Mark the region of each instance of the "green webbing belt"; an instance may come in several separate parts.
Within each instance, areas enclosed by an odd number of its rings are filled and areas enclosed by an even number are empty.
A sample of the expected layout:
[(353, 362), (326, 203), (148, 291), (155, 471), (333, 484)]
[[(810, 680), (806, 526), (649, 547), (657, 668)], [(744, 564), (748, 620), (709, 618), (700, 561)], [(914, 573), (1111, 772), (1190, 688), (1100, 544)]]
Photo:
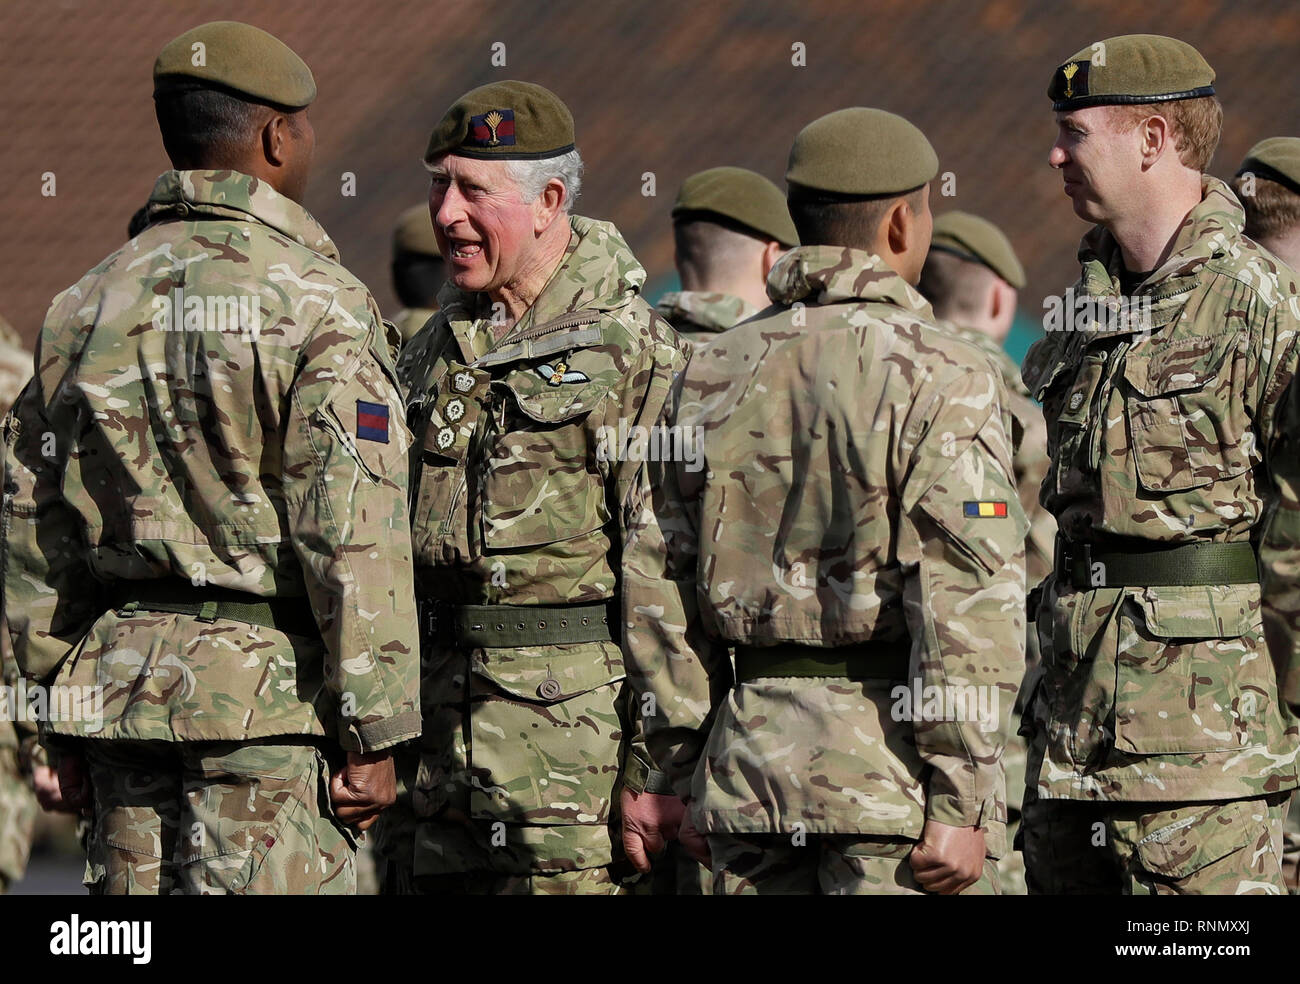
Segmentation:
[(138, 611), (191, 615), (204, 622), (226, 619), (300, 635), (319, 636), (319, 628), (307, 598), (266, 598), (248, 593), (214, 586), (195, 586), (178, 579), (118, 582), (114, 608), (119, 616), (128, 617)]
[(617, 626), (617, 602), (611, 600), (578, 605), (555, 606), (457, 605), (430, 601), (422, 605), (421, 627), (427, 637), (462, 648), (510, 648), (615, 641), (610, 619)]
[(826, 648), (786, 643), (763, 647), (735, 646), (736, 683), (742, 683), (770, 677), (825, 677), (859, 679), (903, 680), (908, 676), (911, 640), (903, 639), (885, 642), (867, 643), (835, 648)]
[(1084, 542), (1066, 540), (1058, 535), (1056, 567), (1059, 576), (1077, 590), (1107, 587), (1188, 586), (1258, 583), (1260, 574), (1254, 549), (1250, 542), (1218, 543), (1191, 543), (1174, 546), (1141, 545), (1123, 550), (1097, 550), (1095, 545)]

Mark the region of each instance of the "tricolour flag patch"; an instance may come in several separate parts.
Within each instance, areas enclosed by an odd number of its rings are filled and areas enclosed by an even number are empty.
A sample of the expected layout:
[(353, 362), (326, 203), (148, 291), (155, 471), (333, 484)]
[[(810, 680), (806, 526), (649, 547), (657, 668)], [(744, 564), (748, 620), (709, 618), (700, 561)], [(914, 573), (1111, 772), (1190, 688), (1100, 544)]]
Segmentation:
[(964, 501), (964, 516), (970, 518), (995, 518), (1007, 516), (1007, 503), (1003, 501)]
[(385, 444), (389, 442), (389, 409), (388, 405), (357, 400), (357, 438)]

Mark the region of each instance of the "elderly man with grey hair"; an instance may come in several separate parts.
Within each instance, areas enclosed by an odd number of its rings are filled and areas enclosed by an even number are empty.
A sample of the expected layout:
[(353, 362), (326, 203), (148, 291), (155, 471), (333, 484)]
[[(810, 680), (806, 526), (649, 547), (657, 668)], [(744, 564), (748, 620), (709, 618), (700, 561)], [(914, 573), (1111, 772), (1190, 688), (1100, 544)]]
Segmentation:
[[(458, 99), (435, 128), (424, 161), (431, 175), (430, 212), (449, 278), (438, 296), (440, 311), (405, 349), (399, 370), (414, 438), (411, 515), (421, 620), (423, 738), (416, 761), (407, 762), (405, 808), (393, 810), (381, 836), (386, 891), (428, 893), (569, 894), (622, 892), (649, 865), (640, 847), (678, 829), (680, 813), (640, 743), (639, 710), (631, 705), (619, 635), (620, 559), (633, 480), (655, 441), (650, 433), (689, 348), (639, 295), (645, 272), (613, 225), (570, 214), (582, 174), (570, 111), (556, 95), (533, 83), (501, 82), (475, 89)], [(632, 860), (622, 850), (624, 819), (634, 830)]]

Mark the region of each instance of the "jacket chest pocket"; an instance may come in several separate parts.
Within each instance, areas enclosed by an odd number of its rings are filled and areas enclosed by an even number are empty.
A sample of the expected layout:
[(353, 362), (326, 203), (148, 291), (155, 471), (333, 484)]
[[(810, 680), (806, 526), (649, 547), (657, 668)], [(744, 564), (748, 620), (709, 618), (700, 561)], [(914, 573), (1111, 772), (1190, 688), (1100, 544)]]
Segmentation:
[(1245, 390), (1245, 355), (1240, 352), (1235, 333), (1166, 344), (1151, 353), (1129, 353), (1123, 374), (1130, 390), (1125, 407), (1137, 479), (1142, 488), (1155, 492), (1172, 492), (1198, 488), (1244, 472), (1250, 467), (1253, 450), (1248, 439), (1249, 423), (1241, 397)]
[(1054, 492), (1061, 494), (1085, 486), (1085, 475), (1094, 472), (1098, 464), (1100, 429), (1101, 423), (1095, 410), (1098, 390), (1106, 375), (1107, 354), (1100, 351), (1090, 351), (1085, 354), (1077, 370), (1072, 372), (1066, 367), (1051, 378), (1041, 397), (1049, 422)]
[(421, 433), (419, 478), (412, 515), (414, 536), (417, 556), (428, 558), (438, 539), (449, 532), (455, 517), (455, 510), (466, 491), (466, 461), (477, 438), (490, 378), (485, 371), (468, 369), (454, 362), (443, 377), (431, 390), (428, 406), (422, 411), (426, 426), (412, 428), (416, 434)]
[(571, 540), (603, 527), (610, 519), (603, 480), (598, 472), (586, 425), (590, 404), (579, 391), (545, 393), (540, 387), (547, 385), (530, 370), (521, 370), (493, 383), (493, 427), (486, 444), (488, 453), (483, 481), (482, 510), (482, 541), (486, 550), (518, 549)]

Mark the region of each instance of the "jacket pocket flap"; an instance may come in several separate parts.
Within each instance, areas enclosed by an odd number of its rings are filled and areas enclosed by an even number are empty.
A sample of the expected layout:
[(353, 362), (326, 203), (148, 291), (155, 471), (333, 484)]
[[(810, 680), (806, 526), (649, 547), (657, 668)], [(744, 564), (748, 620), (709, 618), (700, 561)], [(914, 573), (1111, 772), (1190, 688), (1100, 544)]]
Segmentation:
[(620, 651), (613, 642), (545, 646), (544, 647), (485, 650), (483, 658), (474, 660), (473, 672), (513, 698), (539, 704), (556, 704), (624, 679), (626, 675)]
[(1148, 588), (1143, 591), (1141, 601), (1148, 630), (1152, 635), (1167, 639), (1183, 639), (1236, 638), (1250, 634), (1259, 618), (1260, 586), (1251, 584), (1237, 585), (1212, 585), (1174, 588)]

